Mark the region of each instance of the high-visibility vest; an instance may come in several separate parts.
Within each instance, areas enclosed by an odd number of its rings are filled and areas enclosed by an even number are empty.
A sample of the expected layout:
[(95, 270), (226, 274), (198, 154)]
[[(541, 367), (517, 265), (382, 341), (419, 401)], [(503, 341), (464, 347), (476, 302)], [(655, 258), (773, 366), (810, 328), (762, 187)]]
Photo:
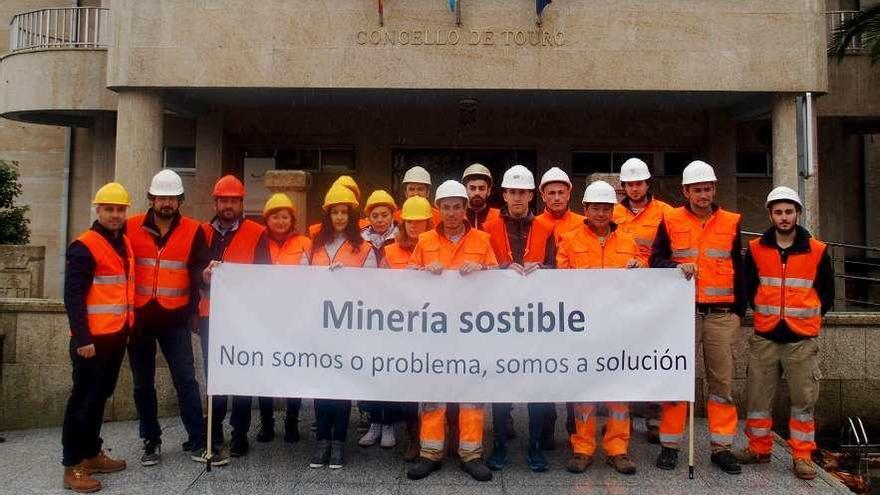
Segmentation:
[[(547, 242), (554, 232), (554, 225), (535, 216), (530, 227), (523, 255), (523, 263), (532, 262), (543, 263), (545, 259)], [(483, 230), (489, 234), (491, 244), (499, 265), (504, 266), (511, 264), (514, 260), (505, 219), (501, 216), (485, 223)]]
[(611, 230), (602, 244), (596, 234), (586, 225), (584, 225), (579, 229), (564, 234), (557, 249), (557, 268), (591, 269), (614, 268), (625, 268), (628, 262), (633, 259), (637, 259), (637, 246), (633, 237), (629, 234), (618, 229)]
[(555, 216), (546, 210), (536, 217), (543, 221), (552, 223), (554, 226), (554, 235), (556, 243), (559, 243), (563, 235), (584, 225), (585, 217), (568, 210), (560, 217)]
[(479, 230), (486, 231), (486, 226), (491, 222), (500, 218), (501, 217), (500, 210), (501, 209), (489, 207), (484, 220), (480, 222), (478, 217), (475, 217), (474, 225), (470, 226)]
[[(221, 256), (221, 261), (244, 264), (252, 264), (255, 259), (256, 248), (266, 228), (257, 223), (248, 219), (243, 219)], [(209, 317), (210, 300), (209, 295), (203, 290), (199, 305), (199, 314), (203, 317)], [(205, 223), (200, 225), (205, 233), (207, 246), (210, 250), (214, 239), (215, 229), (210, 223)]]
[(408, 267), (413, 251), (404, 249), (396, 242), (392, 244), (384, 246), (384, 258), (383, 258), (389, 267), (395, 269), (404, 269)]
[(671, 206), (660, 200), (652, 198), (643, 210), (636, 214), (620, 202), (614, 206), (612, 221), (617, 224), (619, 229), (630, 234), (634, 237), (640, 251), (646, 258), (650, 256), (652, 247), (659, 225), (663, 221), (665, 213), (672, 210)]
[(758, 333), (772, 332), (783, 319), (791, 331), (804, 337), (814, 337), (819, 334), (821, 322), (821, 300), (817, 291), (813, 285), (818, 269), (826, 248), (825, 244), (812, 238), (809, 239), (810, 252), (789, 254), (784, 265), (778, 249), (762, 244), (759, 237), (749, 242), (749, 250), (756, 265), (759, 278), (759, 284), (754, 300), (754, 326)]
[(136, 291), (134, 300), (136, 309), (142, 307), (155, 298), (162, 308), (172, 310), (187, 306), (190, 298), (190, 278), (188, 263), (194, 238), (199, 228), (199, 223), (187, 217), (180, 217), (179, 223), (169, 236), (164, 246), (159, 250), (154, 236), (142, 228), (147, 214), (141, 214), (127, 219), (126, 233), (131, 243), (134, 254)]
[(269, 239), (269, 248), (272, 263), (278, 265), (297, 265), (301, 264), (304, 255), (307, 258), (312, 246), (312, 242), (306, 236), (298, 235), (291, 235), (280, 245), (273, 240)]
[(741, 215), (718, 208), (705, 223), (683, 206), (671, 210), (665, 216), (664, 223), (670, 242), (672, 262), (681, 263), (695, 263), (697, 268), (696, 279), (696, 303), (712, 303), (727, 304), (735, 302), (734, 285), (735, 274), (731, 251), (739, 233), (738, 231)]
[(86, 296), (87, 321), (89, 330), (92, 336), (114, 334), (134, 325), (134, 305), (135, 291), (134, 258), (131, 244), (127, 236), (122, 235), (127, 254), (127, 261), (121, 257), (106, 238), (94, 230), (88, 230), (76, 239), (88, 249), (95, 262), (95, 270), (91, 286)]
[(370, 243), (366, 241), (362, 242), (359, 250), (355, 250), (354, 245), (346, 239), (331, 260), (325, 245), (313, 250), (310, 262), (311, 265), (320, 266), (328, 266), (334, 262), (339, 262), (345, 267), (363, 267), (372, 250)]
[(440, 226), (420, 234), (418, 243), (415, 248), (411, 260), (412, 265), (424, 268), (438, 261), (447, 269), (459, 269), (467, 261), (478, 263), (486, 267), (496, 267), (498, 263), (491, 245), (489, 234), (468, 226), (462, 237), (457, 243), (453, 243), (444, 235), (440, 233)]

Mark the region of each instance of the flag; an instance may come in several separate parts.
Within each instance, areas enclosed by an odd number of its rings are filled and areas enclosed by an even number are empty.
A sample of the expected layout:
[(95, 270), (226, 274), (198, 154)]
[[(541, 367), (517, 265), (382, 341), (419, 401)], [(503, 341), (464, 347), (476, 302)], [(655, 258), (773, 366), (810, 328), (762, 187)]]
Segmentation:
[(448, 0), (448, 4), (451, 11), (455, 13), (456, 17), (456, 24), (461, 26), (461, 0)]
[(542, 15), (543, 11), (552, 1), (553, 0), (536, 0), (536, 13), (539, 17), (540, 16)]
[(455, 12), (456, 10), (457, 0), (448, 0), (448, 3), (450, 11)]
[(378, 10), (380, 25), (384, 25), (384, 11), (383, 0), (378, 0)]

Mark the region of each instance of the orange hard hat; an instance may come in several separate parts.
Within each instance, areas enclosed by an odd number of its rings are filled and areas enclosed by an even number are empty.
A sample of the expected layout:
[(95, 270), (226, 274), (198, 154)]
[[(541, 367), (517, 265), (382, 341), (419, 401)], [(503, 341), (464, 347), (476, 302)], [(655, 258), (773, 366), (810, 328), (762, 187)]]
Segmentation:
[(212, 194), (213, 197), (245, 197), (245, 189), (243, 183), (236, 177), (230, 174), (222, 177), (216, 182)]

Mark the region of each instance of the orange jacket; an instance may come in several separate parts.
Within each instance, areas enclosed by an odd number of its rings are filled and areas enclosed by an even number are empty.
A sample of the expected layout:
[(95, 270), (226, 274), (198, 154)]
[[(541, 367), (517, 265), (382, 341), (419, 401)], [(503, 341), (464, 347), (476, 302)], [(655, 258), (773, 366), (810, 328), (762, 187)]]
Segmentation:
[(557, 218), (551, 213), (545, 209), (545, 211), (536, 217), (544, 221), (554, 224), (554, 234), (556, 243), (558, 244), (564, 234), (583, 226), (584, 224), (585, 217), (568, 210), (562, 216)]
[(308, 237), (301, 235), (291, 235), (281, 244), (279, 244), (269, 237), (268, 244), (272, 263), (278, 265), (300, 265), (305, 257), (307, 262), (308, 256), (312, 248), (312, 242)]
[(644, 209), (637, 214), (633, 213), (625, 204), (619, 203), (614, 206), (612, 221), (622, 230), (633, 236), (645, 261), (651, 255), (651, 249), (659, 226), (665, 214), (673, 208), (665, 202), (652, 198)]
[[(439, 225), (441, 221), (439, 209), (432, 207), (432, 220), (434, 226)], [(402, 225), (403, 220), (402, 217), (402, 209), (397, 209), (394, 213), (393, 217), (395, 222), (399, 225)], [(366, 223), (369, 225), (369, 222)]]
[[(261, 237), (265, 231), (265, 227), (248, 219), (242, 219), (231, 240), (223, 253), (221, 261), (244, 264), (251, 264), (255, 262), (256, 249)], [(203, 291), (199, 306), (199, 314), (203, 317), (209, 317), (210, 300), (209, 294)], [(206, 237), (206, 243), (209, 249), (212, 244), (215, 231), (213, 226), (208, 222), (201, 225)]]
[(695, 263), (697, 267), (696, 282), (696, 296), (698, 304), (736, 303), (735, 290), (736, 275), (732, 251), (736, 241), (739, 237), (739, 226), (741, 215), (718, 208), (708, 219), (705, 224), (685, 207), (678, 207), (667, 212), (664, 218), (665, 231), (668, 236), (671, 250), (671, 260), (676, 263)]
[(87, 230), (78, 239), (90, 252), (95, 262), (95, 270), (91, 286), (86, 296), (87, 320), (89, 331), (92, 336), (114, 334), (134, 325), (135, 277), (134, 256), (131, 244), (127, 236), (123, 235), (128, 258), (127, 265), (107, 240), (99, 233), (93, 230)]
[(388, 268), (397, 269), (404, 269), (408, 267), (410, 259), (412, 255), (412, 251), (404, 249), (396, 242), (395, 243), (384, 246), (383, 265)]
[[(523, 263), (532, 262), (543, 263), (548, 254), (547, 249), (548, 240), (554, 233), (554, 224), (534, 217), (531, 224), (523, 255)], [(490, 235), (490, 241), (499, 265), (505, 267), (514, 262), (507, 225), (504, 217), (500, 216), (485, 222), (483, 230)]]
[(773, 332), (779, 324), (780, 320), (784, 320), (789, 329), (796, 334), (805, 337), (814, 337), (819, 334), (822, 315), (822, 302), (814, 284), (819, 266), (826, 249), (826, 244), (809, 237), (809, 251), (800, 253), (790, 253), (784, 265), (778, 249), (761, 243), (761, 238), (750, 240), (748, 249), (757, 269), (759, 284), (754, 299), (754, 323), (757, 334)]
[(638, 259), (638, 250), (634, 238), (629, 234), (618, 228), (612, 223), (611, 230), (605, 239), (604, 246), (599, 240), (595, 233), (586, 225), (563, 235), (557, 250), (557, 268), (563, 269), (570, 268), (582, 269), (611, 268), (625, 268), (628, 262), (633, 259)]
[(479, 213), (485, 212), (485, 218), (480, 218), (481, 215), (471, 209), (467, 209), (466, 217), (471, 226), (479, 230), (486, 231), (485, 226), (490, 222), (499, 218), (500, 218), (500, 209), (489, 207)]
[(459, 242), (454, 244), (442, 233), (442, 225), (421, 234), (410, 260), (410, 266), (423, 268), (439, 260), (446, 269), (458, 269), (467, 261), (479, 263), (486, 267), (497, 267), (498, 263), (490, 242), (489, 234), (470, 227), (467, 223), (466, 230)]
[(366, 240), (361, 244), (360, 249), (356, 251), (353, 245), (346, 239), (335, 254), (331, 261), (325, 246), (315, 249), (314, 247), (310, 261), (310, 265), (323, 266), (328, 266), (333, 262), (339, 262), (345, 267), (363, 267), (372, 251), (371, 245)]
[(180, 217), (179, 223), (170, 234), (161, 250), (157, 246), (154, 235), (142, 228), (147, 215), (146, 213), (127, 218), (126, 234), (131, 242), (134, 254), (136, 291), (135, 296), (135, 307), (140, 308), (155, 298), (161, 307), (171, 310), (184, 307), (190, 302), (190, 278), (188, 263), (194, 239), (198, 231), (199, 223), (187, 217)]

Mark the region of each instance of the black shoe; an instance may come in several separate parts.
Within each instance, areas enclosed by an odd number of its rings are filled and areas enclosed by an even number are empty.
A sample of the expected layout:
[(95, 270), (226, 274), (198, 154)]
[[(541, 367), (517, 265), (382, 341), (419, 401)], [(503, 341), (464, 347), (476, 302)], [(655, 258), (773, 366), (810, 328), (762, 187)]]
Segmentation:
[(742, 470), (733, 453), (729, 450), (723, 450), (713, 453), (711, 456), (711, 461), (723, 471), (728, 474), (740, 474)]
[(312, 468), (321, 468), (329, 462), (331, 452), (330, 441), (328, 440), (317, 440), (315, 444), (309, 467)]
[(143, 454), (140, 460), (142, 465), (146, 467), (158, 465), (160, 461), (161, 451), (161, 441), (145, 440), (143, 448)]
[(262, 443), (269, 442), (273, 440), (275, 435), (274, 428), (274, 420), (262, 420), (260, 428), (256, 436), (256, 440)]
[(332, 469), (339, 469), (345, 466), (345, 445), (343, 441), (331, 441), (331, 446), (329, 462), (328, 468)]
[(423, 457), (420, 457), (417, 463), (409, 469), (407, 471), (407, 477), (412, 480), (419, 480), (425, 478), (435, 471), (439, 470), (441, 467), (441, 462), (427, 459)]
[(475, 459), (467, 462), (461, 461), (461, 469), (469, 474), (475, 481), (490, 481), (493, 476), (491, 471), (482, 461), (482, 459)]
[(247, 454), (249, 450), (249, 443), (245, 435), (234, 435), (231, 442), (230, 449), (230, 455), (233, 457), (241, 457)]
[(298, 419), (286, 419), (284, 429), (284, 442), (288, 443), (292, 443), (300, 441), (300, 435), (298, 429)]
[(673, 470), (676, 468), (678, 456), (678, 450), (666, 447), (662, 447), (660, 452), (656, 460), (656, 467), (663, 470)]

